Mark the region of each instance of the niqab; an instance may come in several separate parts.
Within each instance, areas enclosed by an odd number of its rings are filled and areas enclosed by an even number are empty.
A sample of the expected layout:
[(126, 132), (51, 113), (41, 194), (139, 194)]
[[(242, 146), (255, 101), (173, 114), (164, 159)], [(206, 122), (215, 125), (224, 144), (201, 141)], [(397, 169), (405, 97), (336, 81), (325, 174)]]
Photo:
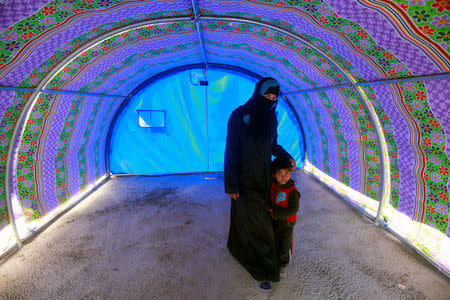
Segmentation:
[(278, 97), (279, 89), (279, 85), (277, 81), (270, 77), (265, 77), (257, 82), (253, 94), (247, 102), (243, 105), (244, 113), (250, 115), (248, 126), (249, 134), (256, 139), (262, 141), (273, 137), (276, 133), (276, 117), (275, 112), (277, 101), (272, 101), (264, 97), (264, 93), (270, 92), (276, 94)]

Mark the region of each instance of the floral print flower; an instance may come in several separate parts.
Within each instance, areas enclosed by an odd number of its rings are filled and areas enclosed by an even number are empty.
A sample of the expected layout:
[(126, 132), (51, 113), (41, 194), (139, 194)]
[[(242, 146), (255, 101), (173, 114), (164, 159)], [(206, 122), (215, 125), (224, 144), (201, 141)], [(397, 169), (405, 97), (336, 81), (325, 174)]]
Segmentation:
[(419, 26), (419, 28), (424, 34), (429, 35), (433, 35), (433, 34), (435, 30), (435, 29), (432, 28), (428, 25), (424, 25), (426, 26)]
[(73, 9), (73, 6), (69, 4), (64, 4), (60, 6), (59, 5), (59, 10), (60, 10), (64, 11)]
[(98, 2), (98, 5), (102, 7), (106, 7), (111, 5), (111, 1), (109, 0), (102, 0)]
[(305, 5), (304, 8), (305, 10), (311, 12), (309, 13), (313, 13), (317, 11), (317, 7), (316, 9), (315, 5), (309, 4)]
[(40, 19), (40, 24), (45, 24), (47, 25), (55, 23), (55, 18), (53, 17), (47, 17), (45, 18), (41, 20)]
[(378, 59), (378, 61), (382, 66), (386, 67), (390, 66), (390, 62), (385, 59)]
[(371, 47), (371, 46), (367, 40), (362, 40), (360, 44), (362, 48), (367, 49)]
[(427, 124), (421, 124), (421, 129), (426, 133), (430, 133), (431, 131), (431, 127)]
[(58, 13), (58, 17), (61, 19), (65, 19), (69, 17), (70, 16), (70, 12), (68, 11), (61, 11)]
[(16, 26), (17, 31), (19, 31), (23, 33), (24, 32), (26, 32), (32, 30), (34, 27), (33, 23), (28, 22), (24, 22), (19, 24)]
[(436, 173), (432, 173), (434, 174), (431, 174), (430, 179), (434, 181), (435, 182), (439, 182), (441, 180), (441, 176)]
[(11, 31), (8, 31), (4, 32), (2, 36), (2, 40), (6, 41), (10, 41), (14, 40), (15, 42), (16, 38), (16, 37), (20, 36), (16, 33)]
[(440, 15), (442, 16), (436, 15), (434, 17), (434, 21), (431, 22), (431, 24), (436, 25), (437, 29), (438, 28), (444, 27), (442, 26), (449, 27), (450, 25), (449, 20), (447, 15), (446, 14), (444, 15)]
[(422, 112), (428, 117), (431, 118), (435, 117), (434, 116), (431, 110), (427, 109)]
[(408, 82), (404, 84), (403, 87), (405, 90), (410, 91), (410, 92), (415, 91), (415, 87), (414, 83), (410, 82)]
[(15, 41), (13, 41), (11, 42), (6, 44), (5, 46), (5, 50), (11, 51), (12, 52), (18, 49), (19, 49), (20, 45), (21, 44)]
[(439, 144), (442, 142), (443, 142), (443, 138), (442, 135), (436, 132), (433, 132), (431, 135), (434, 143)]
[(411, 5), (425, 6), (423, 5), (425, 4), (424, 0), (410, 0), (408, 4)]
[[(441, 32), (443, 31), (439, 32), (438, 31), (436, 39), (440, 40), (444, 40), (442, 41), (446, 42), (450, 41), (450, 31)], [(445, 42), (445, 47), (447, 47), (447, 45)]]
[(439, 169), (439, 173), (443, 175), (444, 176), (446, 176), (450, 174), (449, 172), (449, 168), (448, 168), (444, 166), (440, 166)]
[(412, 105), (415, 109), (420, 110), (422, 109), (422, 104), (421, 106), (420, 102), (416, 101), (414, 101)]
[(330, 15), (330, 11), (328, 6), (324, 4), (323, 4), (319, 6), (318, 7), (318, 11), (324, 15), (325, 16), (326, 16)]
[(46, 8), (45, 6), (41, 12), (42, 14), (46, 16), (51, 15), (53, 15), (56, 10), (53, 6), (46, 6)]
[(401, 63), (396, 63), (398, 64), (394, 64), (393, 63), (392, 68), (399, 72), (404, 72), (405, 70), (405, 66)]
[(435, 156), (433, 155), (434, 156), (430, 156), (429, 160), (434, 164), (436, 165), (440, 165), (441, 164), (441, 160)]
[(437, 9), (438, 12), (443, 12), (445, 8), (445, 10), (450, 10), (450, 1), (446, 0), (434, 0), (434, 2), (431, 6)]
[(415, 11), (413, 17), (418, 23), (426, 22), (430, 16), (427, 12), (426, 10), (422, 10), (418, 11)]

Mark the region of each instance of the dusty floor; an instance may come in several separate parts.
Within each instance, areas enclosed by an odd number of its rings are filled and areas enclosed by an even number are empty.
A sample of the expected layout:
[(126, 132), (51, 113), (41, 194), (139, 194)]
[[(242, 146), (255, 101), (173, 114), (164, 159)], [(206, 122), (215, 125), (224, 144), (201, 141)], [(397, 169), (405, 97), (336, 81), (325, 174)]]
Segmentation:
[(295, 229), (294, 257), (288, 269), (287, 278), (276, 284), (272, 292), (261, 292), (246, 272), (229, 254), (225, 246), (228, 232), (229, 212), (229, 199), (223, 192), (223, 180), (220, 174), (155, 177), (130, 177), (114, 178), (66, 214), (17, 252), (0, 262), (0, 299), (304, 299), (450, 299), (450, 280), (435, 269), (412, 250), (383, 230), (374, 226), (371, 221), (354, 210), (302, 171), (295, 173), (295, 179), (302, 194), (300, 220)]

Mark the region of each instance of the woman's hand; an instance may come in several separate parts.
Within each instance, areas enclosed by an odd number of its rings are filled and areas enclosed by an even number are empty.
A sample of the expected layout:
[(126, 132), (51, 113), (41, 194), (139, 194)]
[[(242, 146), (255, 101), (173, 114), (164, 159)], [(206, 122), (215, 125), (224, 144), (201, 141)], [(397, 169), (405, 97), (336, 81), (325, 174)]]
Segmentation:
[(239, 193), (234, 193), (236, 194), (228, 194), (232, 199), (237, 200), (238, 197), (239, 199)]
[(292, 168), (292, 171), (295, 171), (296, 167), (296, 161), (294, 159), (290, 159), (291, 164)]
[(269, 205), (268, 210), (269, 213), (271, 218), (273, 219), (273, 210)]

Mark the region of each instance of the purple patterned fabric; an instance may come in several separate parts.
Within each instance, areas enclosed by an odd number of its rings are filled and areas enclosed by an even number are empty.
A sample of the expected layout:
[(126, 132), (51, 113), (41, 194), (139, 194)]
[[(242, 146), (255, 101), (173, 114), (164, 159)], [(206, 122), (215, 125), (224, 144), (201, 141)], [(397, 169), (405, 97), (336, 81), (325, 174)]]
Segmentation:
[[(306, 73), (307, 76), (312, 80), (318, 83), (319, 86), (328, 86), (334, 83), (326, 79), (313, 70), (308, 64), (301, 60), (295, 55), (294, 51), (287, 51), (274, 45), (267, 44), (259, 39), (248, 36), (229, 36), (219, 35), (209, 32), (205, 33), (205, 35), (208, 39), (212, 39), (227, 44), (234, 43), (244, 45), (250, 45), (254, 48), (271, 53), (279, 57), (283, 57), (290, 61), (290, 63), (298, 69)], [(218, 47), (208, 45), (208, 53), (212, 53), (216, 52), (221, 54), (213, 56), (213, 62), (233, 64), (240, 66), (242, 61), (237, 59), (233, 61), (226, 57), (226, 53), (231, 53), (235, 55), (240, 55), (245, 57), (252, 55), (251, 60), (261, 60), (265, 58), (263, 55), (258, 57), (258, 53), (252, 54), (246, 50), (241, 50)], [(288, 69), (281, 63), (276, 64), (285, 69), (286, 78), (290, 78), (295, 84), (290, 85), (286, 82), (284, 82), (283, 87), (289, 87), (288, 91), (295, 91), (301, 88), (309, 89), (313, 87), (306, 85), (301, 81), (288, 75), (290, 69)], [(275, 65), (273, 59), (268, 59), (266, 63), (268, 65)]]
[[(103, 175), (104, 174), (106, 173), (106, 169), (105, 154), (106, 147), (107, 137), (108, 132), (113, 124), (111, 123), (114, 116), (120, 106), (122, 102), (123, 101), (115, 101), (115, 102), (112, 107), (111, 111), (109, 115), (105, 121), (105, 128), (101, 137), (100, 136), (99, 149), (99, 153), (100, 157), (99, 162), (99, 174)], [(104, 105), (104, 110), (106, 110), (106, 105)], [(102, 113), (103, 116), (103, 110), (101, 113)]]
[[(302, 102), (301, 109), (297, 109), (297, 111), (301, 117), (306, 118), (306, 123), (310, 126), (311, 130), (310, 132), (307, 126), (303, 126), (306, 135), (305, 140), (307, 147), (307, 152), (308, 160), (315, 165), (320, 170), (324, 171), (324, 167), (322, 153), (322, 146), (318, 125), (315, 120), (313, 111), (304, 103), (309, 100), (305, 99), (312, 97), (308, 94), (303, 94), (299, 95), (293, 95), (295, 100), (294, 101), (298, 106)], [(316, 164), (314, 164), (314, 160), (316, 160)]]
[(358, 191), (363, 192), (361, 189), (361, 180), (362, 166), (359, 159), (360, 152), (358, 144), (361, 143), (357, 139), (355, 131), (353, 126), (356, 122), (352, 117), (351, 110), (345, 102), (344, 98), (337, 91), (333, 90), (329, 90), (324, 92), (326, 92), (331, 102), (338, 112), (341, 122), (343, 132), (346, 142), (347, 140), (349, 165), (350, 187)]
[[(287, 76), (289, 73), (284, 66), (276, 62), (271, 65), (266, 60), (261, 58), (258, 60), (250, 60), (245, 57), (243, 53), (236, 53), (236, 51), (230, 50), (225, 50), (221, 48), (215, 51), (212, 49), (207, 52), (208, 58), (212, 63), (220, 63), (227, 64), (236, 65), (245, 69), (250, 70), (262, 76), (269, 76), (275, 78), (280, 82), (282, 92), (296, 89), (296, 85), (291, 81), (290, 82)], [(305, 86), (300, 81), (297, 86)], [(219, 56), (216, 51), (221, 51)]]
[(56, 193), (55, 157), (57, 152), (59, 135), (64, 128), (64, 118), (68, 113), (74, 96), (64, 95), (56, 98), (57, 103), (56, 112), (50, 120), (49, 129), (44, 142), (44, 155), (41, 164), (41, 171), (43, 190), (43, 194), (41, 199), (45, 200), (47, 208), (50, 211), (59, 206), (59, 202)]
[[(194, 34), (192, 34), (182, 38), (175, 36), (168, 37), (154, 41), (149, 40), (148, 42), (140, 43), (139, 45), (127, 46), (115, 50), (113, 54), (103, 59), (96, 64), (91, 64), (88, 69), (83, 69), (83, 75), (79, 77), (73, 82), (63, 87), (64, 89), (78, 91), (81, 87), (88, 86), (95, 78), (102, 78), (102, 73), (113, 67), (121, 67), (124, 60), (138, 53), (144, 53), (150, 50), (196, 41), (198, 37)], [(137, 62), (130, 66), (126, 65), (120, 72), (116, 72), (110, 77), (106, 78), (105, 83), (98, 87), (93, 87), (96, 89), (88, 92), (98, 92), (109, 89), (119, 80), (132, 74), (146, 64), (151, 65), (156, 60), (161, 63), (163, 61), (170, 62), (170, 60), (175, 58), (173, 54), (168, 53), (168, 55), (162, 55), (150, 58), (140, 58)], [(191, 61), (184, 61), (185, 64), (195, 63), (199, 62), (198, 59)], [(148, 68), (155, 72), (163, 71), (159, 68)], [(180, 51), (177, 55), (186, 55), (185, 51)], [(131, 92), (131, 88), (129, 87), (124, 96)], [(195, 48), (195, 52), (199, 52), (197, 48)], [(111, 78), (117, 78), (117, 80), (111, 80)]]
[(332, 122), (331, 117), (329, 112), (324, 105), (320, 97), (315, 93), (308, 93), (311, 97), (313, 105), (320, 114), (321, 124), (324, 131), (326, 135), (328, 143), (328, 150), (329, 160), (328, 164), (330, 168), (330, 176), (337, 180), (341, 179), (340, 178), (339, 173), (339, 164), (340, 162), (337, 154), (339, 153), (337, 146), (336, 138), (335, 133), (332, 127)]
[(35, 13), (48, 2), (51, 2), (48, 0), (2, 0), (0, 3), (0, 32), (4, 31), (4, 30), (13, 25), (17, 22)]
[[(378, 45), (388, 50), (396, 56), (401, 62), (405, 63), (412, 73), (420, 75), (440, 73), (439, 69), (417, 46), (406, 40), (397, 32), (397, 27), (382, 15), (373, 9), (367, 8), (357, 2), (334, 0), (327, 0), (327, 2), (339, 16), (353, 21), (357, 23), (369, 32)], [(365, 76), (366, 72), (362, 72)]]
[[(15, 92), (11, 91), (0, 90), (0, 116), (4, 117), (3, 116), (6, 111), (8, 107), (11, 103), (13, 101), (14, 93)], [(2, 123), (0, 125), (2, 128), (2, 132), (3, 130), (7, 131), (9, 129), (5, 128), (3, 128), (7, 125)]]
[[(85, 15), (77, 17), (74, 21), (62, 28), (58, 28), (59, 32), (51, 37), (43, 37), (41, 42), (30, 52), (26, 51), (28, 56), (21, 63), (10, 70), (8, 74), (0, 79), (0, 86), (16, 86), (25, 79), (27, 75), (41, 63), (47, 59), (59, 48), (80, 35), (96, 27), (105, 23), (105, 17), (101, 15), (90, 14), (87, 18)], [(148, 13), (161, 11), (165, 11), (189, 9), (191, 7), (191, 3), (180, 1), (152, 1), (145, 5), (139, 5), (139, 10)], [(109, 24), (124, 19), (136, 17), (136, 7), (132, 6), (124, 6), (123, 8), (109, 11), (107, 19)]]
[(445, 79), (424, 81), (426, 88), (427, 93), (430, 107), (433, 113), (439, 121), (444, 129), (447, 138), (446, 145), (446, 153), (450, 158), (450, 78)]
[(398, 149), (398, 160), (400, 172), (400, 196), (398, 210), (411, 218), (413, 217), (415, 206), (415, 200), (417, 196), (417, 180), (414, 171), (416, 167), (414, 163), (417, 160), (414, 149), (412, 147), (412, 142), (410, 138), (413, 135), (411, 126), (405, 118), (405, 109), (401, 104), (398, 95), (394, 98), (393, 96), (395, 91), (390, 88), (390, 86), (378, 85), (373, 87), (379, 100), (392, 123), (394, 135)]
[(350, 52), (344, 42), (334, 34), (311, 25), (310, 20), (303, 14), (294, 14), (287, 10), (278, 9), (276, 10), (270, 10), (261, 6), (249, 5), (238, 2), (220, 1), (212, 1), (200, 0), (198, 2), (199, 6), (205, 9), (211, 10), (220, 14), (225, 14), (238, 11), (243, 12), (250, 12), (255, 15), (264, 16), (272, 19), (285, 21), (294, 26), (294, 30), (298, 33), (305, 33), (326, 42), (329, 46), (337, 52), (344, 58), (351, 62), (354, 67), (361, 72), (366, 80), (376, 80), (381, 78), (379, 77), (365, 60), (358, 56)]
[(78, 153), (83, 139), (83, 134), (86, 128), (89, 117), (93, 109), (94, 104), (98, 97), (84, 97), (84, 98), (79, 115), (76, 129), (73, 133), (71, 140), (69, 152), (67, 154), (67, 165), (66, 174), (68, 174), (68, 188), (70, 196), (71, 197), (79, 193), (80, 191), (80, 181)]
[[(446, 140), (445, 150), (446, 154), (450, 157), (450, 93), (449, 95), (450, 87), (450, 80), (448, 77), (447, 79), (424, 81), (426, 88), (430, 107), (433, 113), (440, 122), (445, 132)], [(447, 237), (450, 237), (450, 224), (447, 230)], [(447, 181), (447, 190), (450, 190), (450, 181)], [(450, 210), (450, 207), (447, 209)]]

